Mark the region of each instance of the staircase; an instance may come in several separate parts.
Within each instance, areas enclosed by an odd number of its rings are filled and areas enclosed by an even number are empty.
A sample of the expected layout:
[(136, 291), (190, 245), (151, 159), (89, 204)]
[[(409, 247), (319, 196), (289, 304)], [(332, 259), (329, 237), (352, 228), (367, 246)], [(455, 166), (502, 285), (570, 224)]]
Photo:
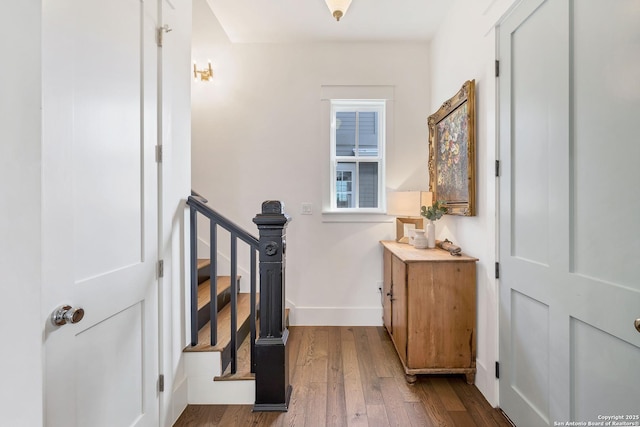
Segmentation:
[[(232, 285), (230, 276), (217, 276), (217, 296), (216, 301), (218, 317), (217, 334), (217, 344), (210, 345), (211, 328), (210, 309), (211, 301), (210, 294), (211, 282), (209, 274), (210, 268), (210, 259), (199, 259), (197, 263), (198, 276), (197, 307), (198, 340), (196, 345), (189, 345), (184, 350), (184, 358), (189, 382), (188, 387), (189, 403), (196, 404), (253, 404), (255, 396), (255, 377), (251, 370), (250, 322), (251, 310), (249, 293), (237, 293), (237, 339), (238, 343), (236, 373), (231, 373), (231, 309), (230, 305), (232, 288), (239, 290), (240, 275), (236, 280), (235, 286)], [(224, 384), (218, 382), (233, 382)], [(259, 302), (259, 293), (256, 298)]]
[[(190, 211), (190, 269), (191, 273), (190, 296), (190, 344), (183, 351), (184, 370), (187, 390), (187, 404), (254, 404), (254, 411), (287, 411), (291, 392), (288, 371), (288, 313), (284, 310), (285, 294), (284, 266), (286, 244), (284, 231), (290, 219), (284, 212), (282, 201), (264, 201), (261, 211), (253, 220), (259, 231), (258, 239), (208, 206), (206, 199), (194, 192), (186, 201)], [(228, 233), (230, 240), (229, 257), (230, 276), (218, 276), (218, 231)], [(197, 242), (197, 220), (199, 214), (209, 221), (209, 259), (198, 259)], [(246, 267), (250, 293), (240, 293), (240, 277), (238, 273), (238, 244), (249, 250), (250, 259)], [(262, 302), (258, 291), (258, 282), (263, 294)]]

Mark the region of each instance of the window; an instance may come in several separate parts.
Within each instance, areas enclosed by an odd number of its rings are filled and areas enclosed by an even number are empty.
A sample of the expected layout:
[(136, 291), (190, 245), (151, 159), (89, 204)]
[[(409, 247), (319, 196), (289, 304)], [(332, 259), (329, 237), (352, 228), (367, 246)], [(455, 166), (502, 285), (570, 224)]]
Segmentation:
[(383, 188), (385, 125), (385, 101), (361, 100), (331, 100), (331, 210), (343, 212), (369, 212), (376, 213), (383, 212)]

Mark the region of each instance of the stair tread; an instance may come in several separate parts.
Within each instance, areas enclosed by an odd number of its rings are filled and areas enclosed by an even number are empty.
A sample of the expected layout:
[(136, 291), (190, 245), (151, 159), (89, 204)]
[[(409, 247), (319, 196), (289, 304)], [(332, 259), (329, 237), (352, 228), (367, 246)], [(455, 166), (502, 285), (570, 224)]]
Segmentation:
[(229, 365), (221, 376), (214, 377), (214, 381), (224, 381), (247, 380), (255, 380), (255, 374), (250, 372), (251, 370), (251, 345), (250, 347), (251, 337), (249, 333), (238, 349), (237, 356), (237, 370), (236, 374), (231, 374), (231, 365)]
[[(255, 380), (255, 374), (251, 372), (251, 348), (250, 343), (251, 337), (249, 334), (238, 349), (237, 356), (237, 371), (235, 374), (231, 374), (231, 368), (230, 364), (222, 375), (214, 377), (214, 381), (232, 381)], [(285, 312), (286, 325), (289, 326), (289, 319), (290, 309), (286, 307)], [(258, 318), (256, 328), (259, 332), (259, 320)]]
[[(183, 350), (187, 352), (208, 352), (223, 351), (229, 344), (231, 340), (231, 333), (230, 329), (231, 319), (231, 307), (229, 303), (223, 309), (218, 312), (218, 318), (217, 333), (218, 343), (214, 346), (209, 345), (211, 330), (211, 321), (207, 322), (200, 330), (198, 334), (198, 344), (194, 346), (188, 346)], [(247, 319), (250, 317), (250, 294), (241, 292), (238, 296), (238, 328)], [(259, 299), (259, 295), (257, 295), (257, 302)]]
[(198, 270), (210, 264), (210, 259), (198, 259), (197, 262), (197, 268)]
[[(210, 300), (210, 293), (211, 281), (207, 280), (198, 286), (198, 310), (203, 309)], [(231, 281), (230, 280), (230, 276), (218, 276), (217, 285), (216, 291), (218, 296), (225, 292), (226, 290), (230, 288)]]

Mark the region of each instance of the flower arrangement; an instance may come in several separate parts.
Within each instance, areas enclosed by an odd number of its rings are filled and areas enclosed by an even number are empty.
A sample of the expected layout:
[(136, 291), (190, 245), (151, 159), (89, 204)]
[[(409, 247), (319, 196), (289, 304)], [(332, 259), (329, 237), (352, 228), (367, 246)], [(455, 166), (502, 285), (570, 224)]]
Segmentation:
[(447, 207), (442, 204), (445, 202), (440, 201), (436, 201), (433, 205), (428, 207), (424, 206), (421, 207), (421, 215), (431, 221), (435, 221), (441, 218), (447, 211)]

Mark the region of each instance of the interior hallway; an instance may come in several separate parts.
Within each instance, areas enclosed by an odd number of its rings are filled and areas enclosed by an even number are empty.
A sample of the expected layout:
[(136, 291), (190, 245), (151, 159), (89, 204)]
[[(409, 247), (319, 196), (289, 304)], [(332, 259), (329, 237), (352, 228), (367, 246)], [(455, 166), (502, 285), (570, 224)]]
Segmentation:
[(252, 405), (189, 405), (174, 426), (319, 426), (461, 426), (468, 427), (511, 426), (500, 411), (491, 407), (475, 386), (466, 384), (463, 376), (419, 376), (415, 385), (407, 385), (403, 370), (390, 338), (383, 327), (308, 327), (294, 326), (290, 328), (289, 349), (290, 380), (293, 390), (288, 413), (251, 413)]

